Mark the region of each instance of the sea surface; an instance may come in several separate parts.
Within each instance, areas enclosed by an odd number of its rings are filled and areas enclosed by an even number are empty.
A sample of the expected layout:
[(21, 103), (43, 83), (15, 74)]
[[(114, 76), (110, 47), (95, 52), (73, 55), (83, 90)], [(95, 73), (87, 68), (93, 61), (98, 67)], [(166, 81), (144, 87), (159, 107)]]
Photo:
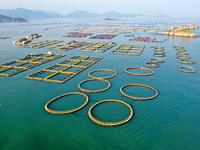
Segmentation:
[[(154, 37), (158, 40), (169, 39), (164, 43), (156, 43), (132, 42), (121, 34), (109, 41), (117, 42), (117, 46), (103, 53), (83, 52), (78, 51), (79, 48), (64, 52), (60, 51), (50, 51), (56, 54), (65, 54), (65, 57), (52, 61), (15, 75), (10, 77), (0, 77), (0, 149), (3, 150), (57, 150), (61, 149), (72, 150), (134, 150), (196, 150), (200, 149), (200, 60), (200, 38), (169, 37), (164, 35), (157, 35), (153, 33), (132, 32), (136, 36), (144, 36)], [(4, 23), (0, 24), (0, 36), (12, 37), (4, 40), (0, 40), (0, 64), (23, 58), (29, 54), (47, 53), (50, 46), (38, 49), (21, 48), (12, 45), (12, 41), (33, 33), (37, 33), (42, 34), (42, 37), (32, 42), (36, 42), (46, 40), (64, 40), (63, 44), (73, 40), (96, 42), (106, 40), (88, 39), (88, 37), (78, 39), (68, 38), (62, 38), (66, 33), (78, 28), (102, 25), (126, 25), (126, 22), (104, 22), (68, 20), (62, 19), (47, 19), (45, 20), (32, 20), (28, 23), (16, 24), (18, 23)], [(55, 97), (65, 93), (74, 92), (81, 92), (78, 88), (78, 84), (84, 80), (89, 79), (88, 73), (96, 69), (111, 69), (117, 71), (117, 76), (108, 80), (112, 86), (106, 91), (99, 93), (85, 93), (89, 98), (88, 104), (82, 109), (74, 113), (63, 115), (54, 115), (45, 111), (44, 107), (46, 103)], [(50, 83), (33, 80), (25, 79), (26, 76), (30, 74), (60, 62), (76, 55), (102, 57), (104, 58), (98, 62), (63, 84)], [(101, 126), (93, 122), (88, 116), (88, 110), (95, 103), (107, 99), (116, 99), (121, 100), (129, 104), (134, 109), (134, 115), (130, 121), (123, 125), (112, 127), (107, 127)], [(145, 63), (151, 59), (154, 51), (150, 46), (164, 46), (166, 53), (165, 62), (158, 68), (153, 68), (154, 74), (151, 76), (133, 76), (125, 73), (125, 69), (129, 67), (145, 67)], [(127, 118), (130, 112), (126, 107), (117, 103), (105, 103), (94, 108), (92, 114), (101, 121), (117, 121)], [(138, 101), (127, 98), (120, 93), (120, 89), (123, 85), (133, 83), (143, 84), (151, 86), (157, 90), (159, 94), (155, 99), (144, 101)], [(192, 66), (199, 70), (197, 73), (186, 73), (179, 71), (178, 67), (183, 66), (178, 62), (173, 46), (184, 46), (190, 57), (197, 63)], [(70, 109), (77, 107), (85, 101), (84, 97), (76, 95), (61, 98), (50, 105), (51, 109), (61, 110)], [(108, 54), (121, 44), (133, 44), (146, 45), (143, 53), (139, 56)], [(128, 87), (124, 89), (126, 93), (137, 96), (149, 96), (153, 94), (150, 90), (139, 87)], [(106, 84), (99, 82), (89, 82), (82, 85), (85, 89), (98, 89), (106, 87)], [(181, 24), (174, 23), (166, 26), (166, 30), (173, 26), (177, 26)], [(127, 25), (139, 25), (129, 21)], [(200, 29), (192, 31), (200, 35)], [(101, 73), (96, 73), (96, 75), (102, 76), (107, 74)], [(143, 24), (148, 25), (144, 20)], [(158, 24), (149, 24), (155, 26)], [(197, 22), (196, 26), (200, 26)]]

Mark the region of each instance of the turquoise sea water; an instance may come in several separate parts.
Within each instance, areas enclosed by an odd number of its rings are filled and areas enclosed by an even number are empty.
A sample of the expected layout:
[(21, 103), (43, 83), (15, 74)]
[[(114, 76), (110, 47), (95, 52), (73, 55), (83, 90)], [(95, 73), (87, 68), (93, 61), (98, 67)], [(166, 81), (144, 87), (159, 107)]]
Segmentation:
[[(158, 150), (198, 150), (200, 147), (199, 138), (200, 140), (200, 100), (199, 95), (200, 85), (200, 38), (191, 39), (178, 37), (170, 37), (159, 35), (152, 33), (144, 33), (134, 32), (134, 36), (145, 36), (154, 37), (159, 40), (168, 39), (164, 44), (154, 43), (132, 42), (120, 35), (110, 41), (117, 42), (117, 46), (103, 53), (81, 52), (76, 49), (65, 52), (51, 51), (57, 54), (65, 54), (65, 57), (55, 60), (20, 73), (11, 77), (0, 77), (0, 134), (0, 149), (5, 150), (63, 149), (72, 150), (114, 149)], [(32, 33), (38, 33), (44, 36), (34, 41), (35, 42), (45, 40), (64, 40), (65, 43), (72, 40), (76, 40), (96, 42), (105, 40), (91, 40), (87, 38), (75, 39), (61, 37), (73, 29), (79, 28), (81, 24), (97, 24), (93, 22), (77, 22), (68, 20), (63, 22), (62, 20), (41, 20), (29, 22), (35, 26), (23, 26), (23, 24), (14, 24), (12, 23), (0, 24), (0, 36), (10, 36), (11, 38), (0, 41), (0, 64), (23, 58), (27, 54), (33, 54), (46, 53), (50, 51), (45, 48), (37, 49), (20, 48), (17, 46), (12, 46), (12, 41), (23, 37)], [(97, 69), (114, 69), (118, 74), (116, 77), (108, 80), (111, 84), (110, 89), (104, 92), (91, 94), (85, 93), (89, 98), (89, 103), (82, 109), (74, 113), (65, 115), (55, 115), (47, 113), (44, 108), (45, 104), (53, 98), (59, 95), (70, 92), (81, 92), (78, 88), (78, 84), (82, 81), (89, 78), (87, 74), (91, 71)], [(55, 64), (76, 55), (103, 57), (103, 59), (63, 84), (50, 83), (25, 79), (24, 77), (30, 74)], [(106, 99), (118, 99), (127, 102), (134, 110), (134, 115), (130, 122), (120, 126), (112, 127), (106, 127), (100, 126), (91, 121), (87, 114), (90, 107), (97, 102)], [(154, 75), (145, 77), (128, 75), (124, 70), (129, 67), (141, 67), (152, 58), (154, 50), (149, 47), (154, 45), (164, 46), (166, 53), (165, 62), (158, 68), (153, 69)], [(121, 86), (131, 83), (137, 83), (149, 85), (157, 89), (159, 94), (157, 98), (147, 101), (136, 101), (122, 96), (119, 90)], [(93, 114), (96, 118), (106, 121), (116, 121), (126, 118), (129, 114), (128, 108), (115, 103), (105, 103), (95, 108)], [(177, 45), (184, 46), (196, 64), (191, 66), (196, 67), (199, 71), (193, 74), (181, 72), (177, 69), (181, 66), (176, 58), (176, 53), (172, 47)], [(146, 46), (141, 56), (131, 56), (108, 54), (113, 50), (121, 44), (140, 44)], [(85, 99), (79, 96), (72, 96), (63, 98), (50, 105), (50, 108), (59, 110), (70, 109), (83, 103)], [(137, 96), (150, 96), (152, 92), (141, 88), (130, 87), (124, 90), (129, 94), (133, 93)], [(82, 86), (92, 89), (96, 86), (97, 88), (106, 86), (106, 84), (95, 82), (95, 85), (91, 83), (86, 83)], [(193, 31), (200, 35), (200, 28)], [(43, 24), (52, 22), (64, 24)], [(101, 76), (101, 74), (95, 74)]]

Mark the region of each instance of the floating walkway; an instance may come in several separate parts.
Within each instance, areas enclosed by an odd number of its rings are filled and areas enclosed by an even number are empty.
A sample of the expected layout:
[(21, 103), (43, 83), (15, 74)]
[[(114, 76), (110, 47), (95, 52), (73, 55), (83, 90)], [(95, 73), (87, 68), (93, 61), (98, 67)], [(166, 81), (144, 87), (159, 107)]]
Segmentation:
[(12, 76), (21, 72), (32, 68), (37, 66), (54, 60), (65, 56), (66, 55), (56, 54), (48, 53), (46, 54), (29, 55), (28, 55), (24, 58), (17, 60), (13, 61), (0, 65), (0, 76), (4, 76), (8, 77)]
[(145, 47), (144, 45), (130, 45), (124, 44), (120, 46), (109, 54), (127, 55), (133, 55), (137, 56), (141, 55), (141, 54), (143, 51)]
[(78, 51), (89, 52), (93, 52), (102, 53), (110, 49), (116, 45), (116, 43), (112, 42), (100, 42), (93, 44), (87, 47), (81, 49)]
[(63, 83), (75, 76), (89, 67), (97, 62), (102, 59), (102, 57), (98, 57), (82, 56), (75, 56), (73, 57), (56, 64), (45, 69), (39, 71), (35, 73), (29, 75), (24, 78), (30, 79), (43, 81), (57, 83)]
[[(107, 99), (109, 100), (105, 100), (98, 102), (91, 107), (88, 112), (88, 115), (91, 120), (96, 123), (103, 126), (115, 126), (124, 124), (131, 120), (131, 119), (133, 115), (133, 110), (130, 105), (124, 102), (124, 101), (112, 99)], [(129, 116), (125, 119), (120, 121), (114, 122), (104, 122), (95, 118), (92, 114), (92, 110), (97, 106), (103, 103), (107, 103), (109, 102), (113, 102), (121, 104), (126, 106), (130, 111), (130, 112)]]
[(70, 42), (69, 42), (63, 45), (57, 45), (53, 47), (48, 48), (48, 50), (53, 50), (62, 51), (66, 51), (81, 47), (89, 44), (93, 44), (91, 42), (77, 41), (72, 41)]
[(176, 56), (177, 54), (176, 58), (179, 59), (179, 63), (182, 64), (191, 65), (189, 66), (183, 66), (179, 67), (179, 70), (183, 72), (190, 73), (196, 73), (197, 71), (198, 70), (194, 67), (192, 67), (190, 66), (196, 63), (195, 61), (190, 58), (192, 57), (187, 56), (190, 54), (186, 52), (188, 51), (182, 46), (174, 46), (175, 52), (176, 50)]
[(51, 45), (63, 42), (63, 40), (47, 40), (45, 41), (38, 42), (31, 44), (27, 44), (19, 47), (23, 48), (33, 48), (37, 49), (45, 47)]

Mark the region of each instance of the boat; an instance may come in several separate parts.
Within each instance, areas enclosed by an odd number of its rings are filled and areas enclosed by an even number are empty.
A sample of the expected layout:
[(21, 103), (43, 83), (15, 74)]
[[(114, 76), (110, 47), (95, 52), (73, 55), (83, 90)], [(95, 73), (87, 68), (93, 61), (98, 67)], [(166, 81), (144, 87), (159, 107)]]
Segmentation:
[(38, 38), (43, 36), (41, 35), (40, 35), (36, 33), (35, 34), (31, 34), (26, 36), (27, 39), (33, 39)]
[(31, 40), (26, 38), (23, 38), (12, 42), (14, 46), (15, 45), (23, 45), (28, 43), (32, 41)]

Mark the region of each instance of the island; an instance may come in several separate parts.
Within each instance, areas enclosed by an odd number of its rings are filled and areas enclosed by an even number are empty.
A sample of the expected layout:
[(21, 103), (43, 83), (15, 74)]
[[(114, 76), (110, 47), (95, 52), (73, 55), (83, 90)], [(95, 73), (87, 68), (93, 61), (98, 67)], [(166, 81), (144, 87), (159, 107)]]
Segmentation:
[(8, 16), (2, 15), (0, 15), (0, 23), (12, 22), (23, 23), (27, 22), (29, 21), (23, 18), (12, 18)]
[(173, 27), (169, 30), (165, 32), (158, 33), (156, 34), (163, 35), (177, 36), (184, 37), (198, 37), (200, 36), (196, 34), (189, 30), (191, 29), (195, 29), (199, 28), (195, 25), (191, 24), (192, 25), (182, 25), (178, 27)]

